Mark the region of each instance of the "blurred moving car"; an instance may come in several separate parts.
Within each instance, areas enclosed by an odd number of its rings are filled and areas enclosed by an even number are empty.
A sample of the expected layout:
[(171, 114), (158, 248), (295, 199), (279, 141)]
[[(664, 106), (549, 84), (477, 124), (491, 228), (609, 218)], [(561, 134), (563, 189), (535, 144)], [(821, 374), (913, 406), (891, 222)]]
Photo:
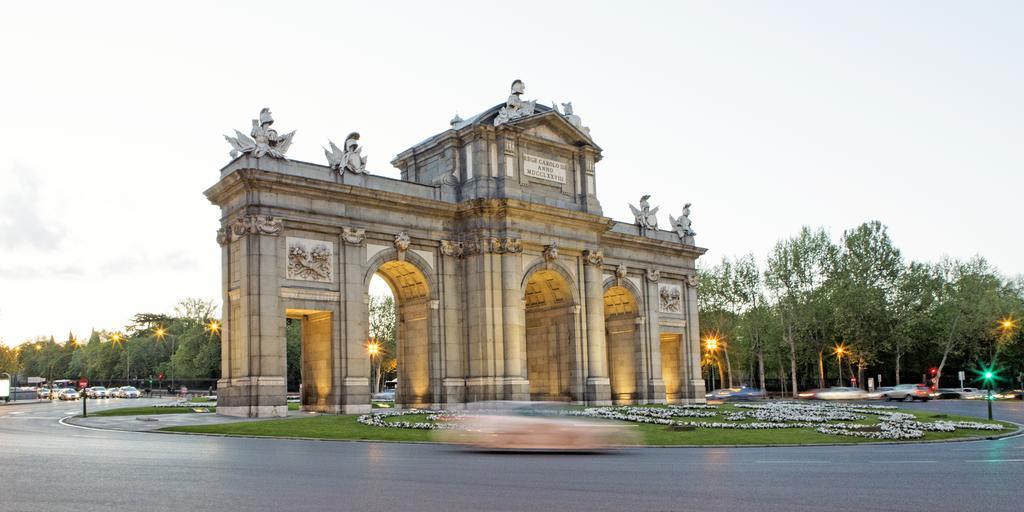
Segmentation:
[(49, 398), (50, 392), (50, 388), (41, 387), (36, 390), (36, 395), (38, 399), (44, 399)]
[(853, 387), (831, 387), (820, 389), (814, 389), (799, 393), (799, 398), (826, 400), (854, 400), (867, 398), (867, 392), (859, 388)]
[(450, 420), (458, 424), (454, 429), (438, 431), (438, 436), (442, 441), (463, 444), (477, 449), (492, 450), (569, 451), (597, 451), (633, 442), (637, 432), (632, 425), (606, 420), (598, 420), (564, 415), (565, 404), (561, 402), (483, 402), (476, 405), (477, 410), (465, 415), (455, 416)]
[(107, 394), (106, 388), (102, 386), (95, 386), (88, 388), (86, 388), (85, 393), (86, 397), (95, 399), (100, 398), (106, 398)]
[[(1005, 390), (997, 392), (993, 392), (993, 398), (998, 399), (1022, 399), (1024, 396), (1024, 390), (1018, 389), (1013, 390)], [(980, 398), (987, 398), (987, 391), (981, 391), (982, 394)]]
[(883, 398), (884, 393), (893, 389), (893, 387), (879, 387), (872, 391), (867, 392), (867, 394), (865, 398), (870, 399), (879, 399)]
[(78, 400), (80, 397), (79, 393), (73, 388), (62, 388), (57, 396), (61, 400)]
[(981, 399), (985, 398), (987, 393), (977, 388), (971, 388), (940, 388), (934, 392), (930, 393), (930, 397), (944, 399)]
[(707, 399), (743, 401), (746, 400), (759, 400), (763, 399), (767, 396), (764, 391), (760, 389), (743, 386), (737, 388), (731, 388), (717, 389), (705, 395)]
[(65, 389), (70, 389), (68, 388), (51, 388), (49, 392), (49, 399), (59, 399), (60, 395)]
[(925, 384), (901, 384), (893, 387), (893, 389), (883, 393), (882, 397), (887, 401), (896, 400), (901, 400), (909, 402), (915, 400), (928, 401), (930, 398), (931, 390), (929, 386)]

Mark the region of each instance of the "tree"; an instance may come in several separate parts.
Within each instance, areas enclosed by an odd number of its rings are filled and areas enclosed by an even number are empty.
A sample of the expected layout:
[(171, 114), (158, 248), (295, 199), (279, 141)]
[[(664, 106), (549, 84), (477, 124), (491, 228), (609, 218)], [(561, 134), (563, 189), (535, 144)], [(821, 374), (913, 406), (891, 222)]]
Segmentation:
[(377, 344), (379, 352), (371, 362), (375, 367), (376, 380), (371, 387), (375, 390), (382, 389), (382, 383), (397, 369), (396, 330), (396, 311), (394, 298), (388, 294), (380, 296), (371, 296), (369, 304), (369, 333), (372, 340)]
[[(822, 336), (816, 329), (819, 325), (818, 313), (820, 296), (818, 292), (824, 281), (828, 255), (833, 252), (831, 240), (822, 227), (814, 231), (805, 225), (797, 236), (778, 242), (768, 258), (768, 268), (765, 273), (765, 282), (777, 300), (778, 316), (782, 329), (782, 336), (789, 348), (792, 397), (797, 397), (798, 390), (797, 367), (798, 348), (806, 340), (815, 336), (820, 340)], [(819, 382), (823, 382), (822, 350), (818, 348)]]
[(892, 305), (896, 298), (898, 284), (903, 268), (901, 253), (893, 244), (887, 233), (887, 228), (878, 221), (871, 221), (845, 232), (829, 263), (826, 288), (835, 318), (835, 329), (856, 356), (858, 371), (858, 382), (863, 386), (864, 368), (869, 362), (873, 362), (878, 351), (893, 335)]

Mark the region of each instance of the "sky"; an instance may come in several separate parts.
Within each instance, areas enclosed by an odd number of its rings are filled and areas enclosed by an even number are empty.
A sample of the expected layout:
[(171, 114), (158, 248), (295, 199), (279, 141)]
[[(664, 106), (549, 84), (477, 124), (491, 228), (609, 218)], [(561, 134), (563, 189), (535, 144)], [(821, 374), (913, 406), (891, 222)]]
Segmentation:
[(284, 2), (16, 2), (4, 6), (0, 35), (0, 342), (13, 345), (38, 335), (88, 336), (90, 329), (120, 329), (137, 312), (168, 312), (186, 296), (220, 300), (219, 211), (202, 196), (229, 158), (224, 134), (247, 129), (261, 107), (271, 107), (279, 132), (297, 130), (289, 158), (324, 163), (321, 146), (358, 129), (371, 173), (398, 177), (388, 162), (399, 152), (443, 129), (456, 112), (464, 118), (504, 101), (515, 77), (525, 81), (527, 100), (571, 102), (605, 153), (597, 168), (597, 191), (606, 216), (630, 221), (629, 203), (648, 193), (664, 227), (685, 202), (692, 202), (693, 227), (709, 262), (750, 252), (762, 258), (776, 242), (806, 225), (826, 227), (834, 237), (864, 221), (881, 220), (908, 261), (983, 255), (1009, 277), (1024, 273), (1020, 224), (1024, 211), (1024, 93), (1024, 3), (1012, 1), (675, 1), (667, 2)]

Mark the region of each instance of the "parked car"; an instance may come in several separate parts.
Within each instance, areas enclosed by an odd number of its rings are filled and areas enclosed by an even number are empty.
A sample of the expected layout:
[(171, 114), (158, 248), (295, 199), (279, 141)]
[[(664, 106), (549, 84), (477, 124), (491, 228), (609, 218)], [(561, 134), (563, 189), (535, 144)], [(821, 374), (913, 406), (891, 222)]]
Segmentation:
[(941, 388), (930, 394), (931, 398), (950, 399), (982, 399), (986, 397), (987, 392), (976, 388), (971, 388)]
[(885, 392), (882, 396), (886, 401), (897, 400), (901, 400), (909, 402), (915, 400), (928, 401), (930, 398), (931, 388), (925, 384), (902, 384), (894, 386), (892, 390)]
[(61, 400), (78, 400), (80, 397), (79, 392), (72, 388), (62, 388), (57, 396)]
[(119, 397), (124, 398), (140, 398), (140, 393), (137, 389), (132, 386), (124, 386), (120, 388)]
[(830, 387), (821, 389), (814, 389), (799, 393), (798, 397), (803, 398), (825, 400), (851, 400), (864, 399), (868, 396), (864, 390), (854, 387)]
[(765, 394), (763, 390), (742, 386), (738, 388), (731, 388), (717, 389), (705, 395), (707, 399), (720, 400), (732, 400), (737, 401), (765, 399)]
[(45, 399), (49, 398), (50, 392), (50, 388), (41, 387), (36, 390), (36, 395), (38, 399)]

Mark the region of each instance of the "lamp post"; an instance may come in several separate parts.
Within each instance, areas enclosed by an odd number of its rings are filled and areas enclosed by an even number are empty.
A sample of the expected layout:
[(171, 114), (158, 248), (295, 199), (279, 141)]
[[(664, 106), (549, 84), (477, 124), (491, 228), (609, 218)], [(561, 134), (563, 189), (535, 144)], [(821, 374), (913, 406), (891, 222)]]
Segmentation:
[(838, 380), (838, 384), (841, 388), (843, 386), (842, 363), (841, 364), (843, 354), (847, 352), (843, 345), (837, 345), (834, 350), (837, 357), (837, 363), (839, 374)]
[[(174, 349), (174, 337), (172, 334), (169, 339), (171, 340), (169, 361), (171, 377), (171, 386), (172, 392), (175, 388), (174, 363), (173, 361)], [(154, 330), (154, 334), (161, 342), (168, 334), (167, 329), (161, 326)]]
[(711, 391), (713, 392), (715, 388), (715, 381), (714, 377), (715, 375), (714, 371), (715, 367), (715, 356), (718, 346), (718, 339), (713, 337), (705, 340), (705, 345), (710, 355), (710, 369)]
[(375, 361), (381, 350), (380, 345), (377, 341), (371, 339), (371, 340), (367, 345), (367, 351), (370, 358), (371, 366), (371, 394), (377, 392), (377, 378), (376, 374)]
[(986, 369), (983, 373), (983, 377), (987, 390), (987, 394), (986, 398), (987, 404), (987, 413), (989, 421), (993, 419), (992, 403), (993, 399), (992, 394), (992, 386), (995, 375), (991, 369)]

